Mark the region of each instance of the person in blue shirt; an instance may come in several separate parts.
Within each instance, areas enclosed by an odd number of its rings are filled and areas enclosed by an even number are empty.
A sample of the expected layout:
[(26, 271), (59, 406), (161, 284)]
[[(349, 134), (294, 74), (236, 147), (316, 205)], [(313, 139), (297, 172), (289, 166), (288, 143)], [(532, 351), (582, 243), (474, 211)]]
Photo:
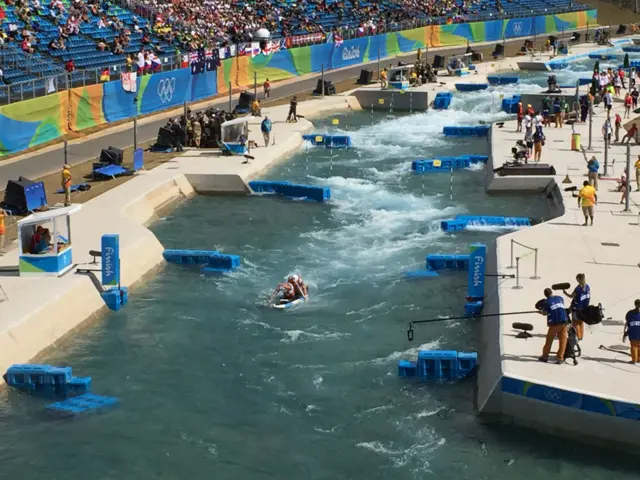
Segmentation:
[(265, 148), (269, 146), (270, 133), (272, 128), (272, 123), (270, 119), (266, 116), (265, 117), (261, 124), (261, 132), (262, 132), (265, 144)]
[(583, 340), (584, 328), (583, 313), (586, 307), (590, 306), (590, 286), (586, 282), (585, 274), (580, 273), (575, 277), (578, 284), (570, 295), (565, 289), (564, 294), (568, 297), (572, 299), (571, 307), (572, 319), (572, 323), (576, 330), (578, 340)]
[(598, 173), (600, 166), (598, 161), (594, 155), (587, 161), (588, 177), (589, 183), (598, 191)]
[(630, 342), (631, 360), (629, 363), (635, 364), (640, 361), (640, 299), (636, 299), (634, 303), (635, 308), (627, 313), (625, 319), (625, 328), (623, 338), (628, 338)]
[(542, 362), (548, 362), (549, 355), (554, 338), (557, 336), (559, 340), (559, 347), (557, 351), (557, 359), (556, 363), (561, 364), (564, 362), (564, 355), (567, 343), (568, 336), (567, 327), (568, 319), (564, 305), (564, 301), (561, 296), (553, 295), (551, 288), (545, 288), (544, 293), (545, 298), (538, 313), (547, 316), (547, 321), (548, 329), (542, 355), (539, 359)]

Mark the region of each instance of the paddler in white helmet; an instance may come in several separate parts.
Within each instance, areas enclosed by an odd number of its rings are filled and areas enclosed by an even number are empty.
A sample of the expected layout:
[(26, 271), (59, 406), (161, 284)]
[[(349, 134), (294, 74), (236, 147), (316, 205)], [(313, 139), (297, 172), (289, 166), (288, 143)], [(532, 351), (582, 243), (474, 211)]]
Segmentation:
[(293, 285), (296, 291), (296, 296), (301, 296), (306, 299), (308, 294), (307, 289), (302, 279), (299, 275), (295, 274), (288, 277), (287, 282)]

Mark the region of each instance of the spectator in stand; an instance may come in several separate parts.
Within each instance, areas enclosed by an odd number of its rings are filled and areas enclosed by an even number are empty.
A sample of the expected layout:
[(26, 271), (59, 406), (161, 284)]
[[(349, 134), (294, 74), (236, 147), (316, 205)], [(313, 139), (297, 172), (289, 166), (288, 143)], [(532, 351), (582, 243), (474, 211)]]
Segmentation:
[(74, 71), (75, 69), (75, 65), (72, 58), (68, 60), (65, 65), (65, 70), (70, 73)]

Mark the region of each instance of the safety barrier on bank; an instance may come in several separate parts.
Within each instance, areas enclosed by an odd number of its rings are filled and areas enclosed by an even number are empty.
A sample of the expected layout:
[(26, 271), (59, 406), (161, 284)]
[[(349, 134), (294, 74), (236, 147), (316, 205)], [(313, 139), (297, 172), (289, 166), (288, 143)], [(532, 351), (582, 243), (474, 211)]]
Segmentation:
[(250, 181), (249, 186), (254, 193), (263, 194), (272, 194), (295, 199), (302, 199), (310, 201), (323, 202), (330, 200), (331, 196), (330, 188), (318, 186), (293, 184), (287, 181)]
[(464, 379), (475, 374), (477, 367), (478, 356), (476, 352), (464, 352), (437, 350), (420, 350), (416, 362), (404, 360), (400, 360), (398, 366), (398, 375), (402, 377), (416, 377), (421, 380), (438, 381), (451, 381)]
[(0, 157), (57, 139), (72, 130), (77, 131), (166, 109), (227, 92), (231, 89), (253, 86), (255, 80), (261, 85), (267, 78), (272, 82), (324, 71), (358, 65), (376, 60), (414, 51), (419, 48), (459, 46), (479, 42), (497, 42), (507, 39), (547, 34), (581, 28), (597, 23), (597, 9), (536, 17), (497, 20), (465, 24), (435, 25), (409, 30), (347, 40), (340, 44), (327, 43), (279, 51), (270, 55), (243, 56), (223, 60), (221, 66), (215, 71), (192, 75), (190, 69), (174, 70), (138, 78), (137, 94), (126, 93), (122, 88), (120, 80), (70, 89), (39, 98), (0, 107)]

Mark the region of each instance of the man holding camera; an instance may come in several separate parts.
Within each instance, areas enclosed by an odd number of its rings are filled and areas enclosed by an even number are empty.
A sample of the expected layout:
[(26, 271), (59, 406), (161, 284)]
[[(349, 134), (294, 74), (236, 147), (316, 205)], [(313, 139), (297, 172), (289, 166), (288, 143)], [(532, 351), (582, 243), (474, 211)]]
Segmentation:
[(568, 336), (567, 327), (568, 319), (562, 296), (554, 295), (550, 288), (545, 288), (544, 293), (545, 299), (540, 303), (539, 314), (547, 316), (547, 321), (548, 329), (545, 343), (541, 357), (539, 357), (539, 361), (546, 363), (548, 362), (551, 348), (554, 338), (557, 336), (559, 340), (559, 347), (557, 351), (557, 358), (556, 363), (561, 365), (564, 361), (564, 356), (567, 344)]
[(630, 342), (631, 364), (637, 364), (640, 360), (640, 299), (636, 299), (634, 304), (635, 308), (627, 313), (625, 319), (625, 327), (623, 335), (623, 342), (627, 337)]

